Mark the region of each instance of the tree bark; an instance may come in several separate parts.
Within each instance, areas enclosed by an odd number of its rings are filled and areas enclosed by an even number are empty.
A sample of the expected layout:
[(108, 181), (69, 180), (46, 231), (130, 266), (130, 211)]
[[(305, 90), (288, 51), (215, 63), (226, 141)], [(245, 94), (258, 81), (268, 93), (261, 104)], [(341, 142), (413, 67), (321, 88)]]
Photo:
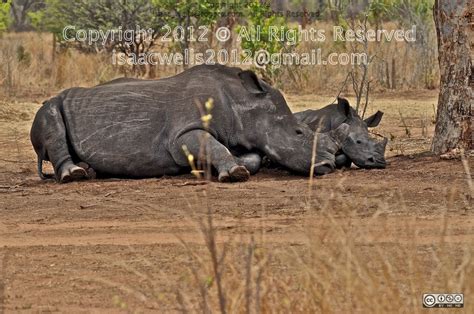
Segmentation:
[(431, 148), (434, 153), (441, 154), (456, 148), (461, 148), (467, 150), (473, 149), (473, 116), (474, 96), (473, 89), (474, 85), (473, 70), (473, 51), (474, 5), (471, 0), (436, 0), (433, 12), (437, 32), (439, 61), (441, 77), (435, 132)]

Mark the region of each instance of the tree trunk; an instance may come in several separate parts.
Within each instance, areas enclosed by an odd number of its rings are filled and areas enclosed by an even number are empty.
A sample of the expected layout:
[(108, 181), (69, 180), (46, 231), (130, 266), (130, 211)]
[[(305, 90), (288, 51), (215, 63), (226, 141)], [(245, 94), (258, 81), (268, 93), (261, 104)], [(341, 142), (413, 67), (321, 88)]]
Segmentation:
[(301, 25), (302, 29), (306, 29), (306, 27), (308, 23), (308, 15), (307, 4), (307, 0), (303, 0), (301, 5), (302, 7), (302, 16)]
[(391, 80), (391, 89), (394, 90), (397, 88), (396, 83), (396, 63), (395, 58), (392, 58)]
[(473, 91), (474, 81), (472, 74), (473, 70), (473, 63), (472, 56), (473, 50), (472, 46), (474, 42), (472, 26), (474, 21), (474, 6), (470, 0), (436, 0), (433, 13), (435, 21), (438, 41), (438, 49), (441, 78), (435, 132), (431, 149), (435, 154), (441, 154), (456, 148), (461, 148), (466, 150), (473, 149), (473, 117), (474, 95)]

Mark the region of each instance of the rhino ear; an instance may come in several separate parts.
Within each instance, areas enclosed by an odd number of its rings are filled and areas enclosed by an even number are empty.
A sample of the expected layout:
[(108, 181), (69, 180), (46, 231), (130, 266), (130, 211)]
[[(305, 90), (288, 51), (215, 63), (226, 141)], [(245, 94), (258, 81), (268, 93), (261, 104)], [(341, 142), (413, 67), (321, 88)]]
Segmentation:
[(330, 134), (333, 139), (339, 144), (342, 144), (346, 139), (349, 133), (349, 126), (347, 123), (343, 123), (335, 129), (330, 131)]
[(265, 94), (268, 92), (264, 86), (263, 86), (254, 72), (248, 70), (244, 71), (243, 71), (238, 74), (244, 87), (250, 92), (253, 94)]
[(347, 117), (351, 117), (351, 108), (349, 103), (347, 99), (338, 97), (337, 100), (337, 106), (338, 110), (342, 113)]
[(363, 120), (366, 123), (367, 127), (374, 127), (378, 126), (382, 118), (384, 113), (380, 111), (377, 111), (376, 113), (369, 117)]

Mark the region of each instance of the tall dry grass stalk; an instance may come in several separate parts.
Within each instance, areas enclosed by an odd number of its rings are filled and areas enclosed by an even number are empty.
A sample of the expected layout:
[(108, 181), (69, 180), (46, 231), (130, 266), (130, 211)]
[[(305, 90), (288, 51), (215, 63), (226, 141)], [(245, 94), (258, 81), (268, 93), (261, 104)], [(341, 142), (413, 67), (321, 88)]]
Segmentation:
[(467, 157), (466, 156), (466, 152), (463, 150), (465, 149), (461, 149), (460, 155), (461, 153), (461, 159), (466, 176), (466, 180), (470, 193), (470, 200), (474, 199), (474, 186), (472, 180), (471, 169), (469, 165), (469, 161)]

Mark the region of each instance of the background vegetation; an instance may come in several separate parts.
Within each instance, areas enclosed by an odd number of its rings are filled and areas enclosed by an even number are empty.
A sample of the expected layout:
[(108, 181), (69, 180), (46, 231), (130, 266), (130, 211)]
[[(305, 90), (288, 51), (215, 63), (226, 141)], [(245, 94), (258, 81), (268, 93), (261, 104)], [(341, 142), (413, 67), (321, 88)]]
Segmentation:
[[(324, 58), (332, 52), (366, 52), (372, 59), (366, 69), (357, 66), (286, 66), (257, 69), (261, 74), (286, 92), (299, 93), (338, 92), (349, 73), (353, 82), (343, 87), (343, 92), (364, 94), (369, 90), (374, 91), (416, 89), (433, 89), (437, 87), (439, 74), (436, 57), (436, 39), (431, 10), (434, 0), (352, 0), (331, 0), (319, 1), (285, 0), (267, 2), (255, 0), (230, 1), (206, 0), (171, 1), (167, 0), (131, 0), (125, 1), (93, 0), (10, 0), (0, 6), (0, 58), (0, 91), (10, 96), (26, 93), (46, 94), (75, 85), (90, 86), (122, 75), (154, 78), (173, 74), (182, 70), (184, 66), (120, 66), (112, 64), (111, 51), (115, 50), (127, 54), (138, 54), (153, 51), (183, 51), (190, 47), (198, 51), (209, 49), (266, 49), (270, 52), (291, 51), (301, 52), (321, 48)], [(346, 30), (352, 28), (383, 29), (410, 28), (416, 24), (417, 42), (374, 42), (356, 45), (348, 42), (336, 42), (331, 39), (333, 25), (343, 26)], [(77, 42), (65, 42), (61, 35), (65, 25), (74, 25), (77, 29), (93, 29), (105, 31), (111, 29), (135, 29), (138, 24), (141, 29), (152, 28), (154, 32), (144, 37), (135, 32), (132, 45), (117, 39), (101, 44), (89, 45)], [(286, 29), (300, 27), (325, 30), (328, 39), (322, 42), (301, 42), (296, 45), (287, 45), (283, 42), (271, 42), (266, 34), (269, 25), (277, 25)], [(233, 30), (232, 40), (224, 45), (212, 39), (205, 43), (188, 40), (190, 25), (196, 29), (201, 25), (213, 30), (223, 25)], [(260, 41), (236, 41), (236, 32), (243, 26), (261, 26), (263, 35)], [(182, 27), (184, 40), (164, 43), (156, 39), (164, 34), (162, 26), (166, 24), (175, 27)]]

